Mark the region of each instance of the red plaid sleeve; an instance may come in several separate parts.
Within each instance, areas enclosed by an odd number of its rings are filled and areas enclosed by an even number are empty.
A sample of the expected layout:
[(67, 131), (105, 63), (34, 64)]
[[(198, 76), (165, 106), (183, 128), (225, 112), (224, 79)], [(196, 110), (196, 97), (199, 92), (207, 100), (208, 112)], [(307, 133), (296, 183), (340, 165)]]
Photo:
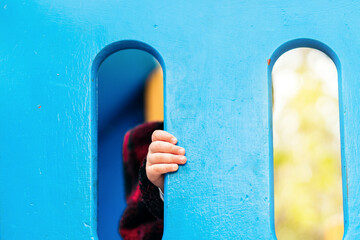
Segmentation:
[(154, 131), (158, 129), (163, 129), (163, 122), (153, 122), (140, 125), (127, 132), (124, 139), (123, 152), (124, 171), (126, 196), (127, 206), (121, 219), (120, 224), (119, 231), (124, 240), (153, 240), (162, 238), (163, 228), (163, 202), (160, 198), (158, 188), (147, 179), (145, 167), (148, 148), (151, 142), (151, 136)]

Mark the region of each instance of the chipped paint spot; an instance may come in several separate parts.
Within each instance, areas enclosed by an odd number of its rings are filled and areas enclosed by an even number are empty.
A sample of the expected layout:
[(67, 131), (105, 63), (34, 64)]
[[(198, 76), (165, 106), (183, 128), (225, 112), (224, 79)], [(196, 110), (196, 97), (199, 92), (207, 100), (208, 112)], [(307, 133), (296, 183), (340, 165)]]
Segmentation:
[(39, 109), (43, 106), (40, 105), (39, 104), (37, 108)]
[(270, 65), (271, 61), (271, 59), (268, 59), (267, 62), (268, 65)]
[(234, 165), (226, 172), (229, 173), (233, 171), (236, 166), (237, 168), (237, 164)]

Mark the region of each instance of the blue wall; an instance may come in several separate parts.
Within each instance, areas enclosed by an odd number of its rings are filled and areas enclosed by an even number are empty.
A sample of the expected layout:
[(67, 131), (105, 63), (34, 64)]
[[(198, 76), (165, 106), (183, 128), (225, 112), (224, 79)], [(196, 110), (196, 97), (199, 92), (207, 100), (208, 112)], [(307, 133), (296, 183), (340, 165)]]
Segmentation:
[[(179, 144), (187, 149), (188, 164), (166, 178), (165, 195), (165, 239), (274, 239), (272, 177), (271, 96), (268, 75), (271, 68), (266, 61), (286, 42), (296, 39), (314, 39), (324, 44), (335, 53), (339, 61), (338, 70), (341, 74), (339, 101), (340, 105), (345, 231), (346, 239), (358, 239), (360, 234), (360, 187), (359, 183), (360, 115), (359, 75), (360, 43), (360, 6), (356, 0), (338, 1), (323, 0), (285, 1), (256, 0), (252, 1), (169, 1), (29, 0), (4, 0), (0, 7), (0, 170), (0, 239), (65, 239), (97, 239), (97, 142), (96, 74), (102, 62), (110, 55), (119, 50), (131, 48), (141, 49), (150, 53), (159, 60), (166, 74), (165, 87), (165, 128), (179, 138)], [(293, 47), (302, 45), (303, 40), (299, 40)], [(147, 44), (131, 41), (117, 42), (133, 39)]]

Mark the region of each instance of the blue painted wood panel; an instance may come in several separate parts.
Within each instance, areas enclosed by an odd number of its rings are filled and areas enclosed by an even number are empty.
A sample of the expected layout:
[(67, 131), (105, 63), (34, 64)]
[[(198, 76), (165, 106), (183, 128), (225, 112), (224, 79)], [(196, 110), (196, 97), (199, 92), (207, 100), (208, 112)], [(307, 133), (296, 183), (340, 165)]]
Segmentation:
[[(0, 7), (0, 127), (0, 239), (69, 239), (96, 239), (96, 167), (97, 157), (96, 90), (94, 75), (102, 61), (113, 52), (125, 48), (138, 48), (152, 53), (161, 63), (165, 73), (165, 128), (177, 136), (180, 144), (187, 149), (188, 163), (175, 174), (169, 175), (166, 180), (165, 219), (164, 239), (274, 239), (273, 218), (271, 117), (271, 95), (268, 76), (272, 66), (267, 66), (267, 59), (272, 58), (271, 65), (276, 59), (277, 51), (303, 45), (303, 40), (279, 49), (284, 43), (295, 39), (313, 39), (321, 42), (335, 53), (339, 74), (341, 133), (344, 188), (345, 239), (358, 239), (360, 234), (360, 195), (358, 154), (360, 133), (359, 124), (360, 82), (358, 78), (360, 51), (360, 31), (358, 27), (360, 6), (356, 0), (338, 1), (264, 1), (155, 1), (35, 0), (4, 0)], [(109, 45), (120, 40), (138, 40), (149, 45), (129, 41)], [(313, 48), (321, 45), (310, 41)]]

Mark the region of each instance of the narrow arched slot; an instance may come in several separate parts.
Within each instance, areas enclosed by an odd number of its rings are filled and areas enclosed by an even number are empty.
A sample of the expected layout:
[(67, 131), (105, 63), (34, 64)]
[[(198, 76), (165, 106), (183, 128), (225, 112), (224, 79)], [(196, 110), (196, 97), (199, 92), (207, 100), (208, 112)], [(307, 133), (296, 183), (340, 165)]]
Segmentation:
[(103, 49), (98, 55), (94, 62), (95, 68), (93, 71), (93, 75), (97, 82), (98, 116), (98, 233), (99, 239), (121, 239), (118, 231), (119, 221), (126, 206), (122, 156), (123, 139), (126, 131), (146, 121), (163, 121), (163, 97), (162, 87), (163, 81), (163, 65), (162, 61), (153, 49), (147, 45), (133, 41), (122, 41), (111, 45)]
[(273, 134), (275, 198), (275, 228), (278, 239), (340, 239), (343, 234), (343, 228), (341, 160), (338, 96), (338, 76), (337, 69), (334, 63), (324, 52), (311, 48), (294, 48), (282, 54), (273, 65), (272, 74), (274, 103), (273, 112)]

